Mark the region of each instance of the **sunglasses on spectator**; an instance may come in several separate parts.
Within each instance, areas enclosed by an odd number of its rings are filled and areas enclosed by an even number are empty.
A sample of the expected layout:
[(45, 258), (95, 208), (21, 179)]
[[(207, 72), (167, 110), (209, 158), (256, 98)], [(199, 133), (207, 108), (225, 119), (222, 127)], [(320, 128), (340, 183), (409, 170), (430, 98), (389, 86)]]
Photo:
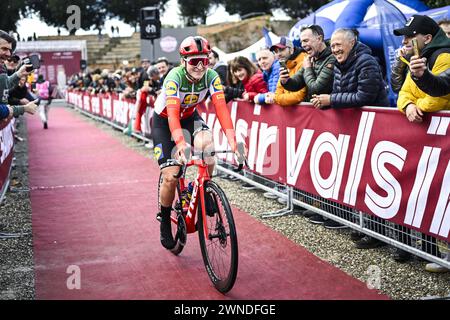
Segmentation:
[(200, 63), (204, 66), (208, 66), (209, 64), (209, 58), (207, 57), (189, 57), (183, 59), (190, 65), (196, 67), (198, 67)]

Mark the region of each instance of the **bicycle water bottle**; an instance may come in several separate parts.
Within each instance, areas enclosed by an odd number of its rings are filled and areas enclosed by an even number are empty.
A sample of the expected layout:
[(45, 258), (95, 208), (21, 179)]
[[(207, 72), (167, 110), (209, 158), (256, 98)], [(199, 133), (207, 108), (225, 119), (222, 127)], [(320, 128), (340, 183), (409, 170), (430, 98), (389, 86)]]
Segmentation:
[(194, 186), (193, 182), (189, 182), (188, 186), (187, 187), (187, 196), (188, 202), (190, 201), (192, 194)]
[(187, 187), (183, 193), (182, 198), (182, 206), (184, 211), (187, 212), (192, 194), (193, 188), (193, 182), (189, 182), (188, 186)]

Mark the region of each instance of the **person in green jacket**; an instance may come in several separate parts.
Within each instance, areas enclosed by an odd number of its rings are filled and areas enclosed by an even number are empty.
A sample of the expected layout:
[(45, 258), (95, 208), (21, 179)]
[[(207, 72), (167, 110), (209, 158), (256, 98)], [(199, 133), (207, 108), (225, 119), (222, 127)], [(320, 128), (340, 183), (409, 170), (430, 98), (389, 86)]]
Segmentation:
[(310, 101), (313, 95), (320, 94), (326, 94), (331, 93), (334, 79), (334, 67), (336, 59), (331, 53), (331, 48), (325, 43), (323, 29), (318, 25), (310, 25), (302, 29), (300, 37), (302, 48), (306, 51), (307, 55), (303, 61), (303, 67), (291, 78), (287, 72), (280, 73), (280, 82), (284, 88), (290, 91), (298, 91), (307, 86), (307, 95), (304, 101)]

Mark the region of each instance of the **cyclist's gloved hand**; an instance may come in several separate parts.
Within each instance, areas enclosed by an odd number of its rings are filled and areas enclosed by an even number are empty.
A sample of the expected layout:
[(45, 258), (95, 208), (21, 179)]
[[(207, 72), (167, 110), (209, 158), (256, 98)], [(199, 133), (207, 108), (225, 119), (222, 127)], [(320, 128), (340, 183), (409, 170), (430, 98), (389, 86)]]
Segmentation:
[(177, 147), (177, 151), (175, 155), (176, 159), (182, 164), (186, 164), (190, 158), (191, 156), (191, 151), (192, 149), (190, 145), (185, 143), (178, 146)]

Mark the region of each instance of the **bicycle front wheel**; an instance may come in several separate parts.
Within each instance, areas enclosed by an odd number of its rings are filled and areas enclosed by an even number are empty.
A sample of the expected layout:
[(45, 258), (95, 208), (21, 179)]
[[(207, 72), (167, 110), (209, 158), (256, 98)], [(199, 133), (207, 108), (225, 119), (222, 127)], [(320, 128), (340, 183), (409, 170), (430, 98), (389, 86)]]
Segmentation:
[[(198, 211), (199, 231), (199, 238), (202, 255), (206, 270), (215, 288), (221, 293), (225, 293), (231, 290), (236, 280), (238, 268), (238, 243), (236, 230), (231, 208), (224, 192), (214, 181), (207, 181), (204, 186), (205, 192), (205, 198), (210, 196), (212, 202), (206, 210), (206, 221), (203, 221), (201, 202)], [(203, 227), (206, 224), (209, 233), (206, 236)]]

